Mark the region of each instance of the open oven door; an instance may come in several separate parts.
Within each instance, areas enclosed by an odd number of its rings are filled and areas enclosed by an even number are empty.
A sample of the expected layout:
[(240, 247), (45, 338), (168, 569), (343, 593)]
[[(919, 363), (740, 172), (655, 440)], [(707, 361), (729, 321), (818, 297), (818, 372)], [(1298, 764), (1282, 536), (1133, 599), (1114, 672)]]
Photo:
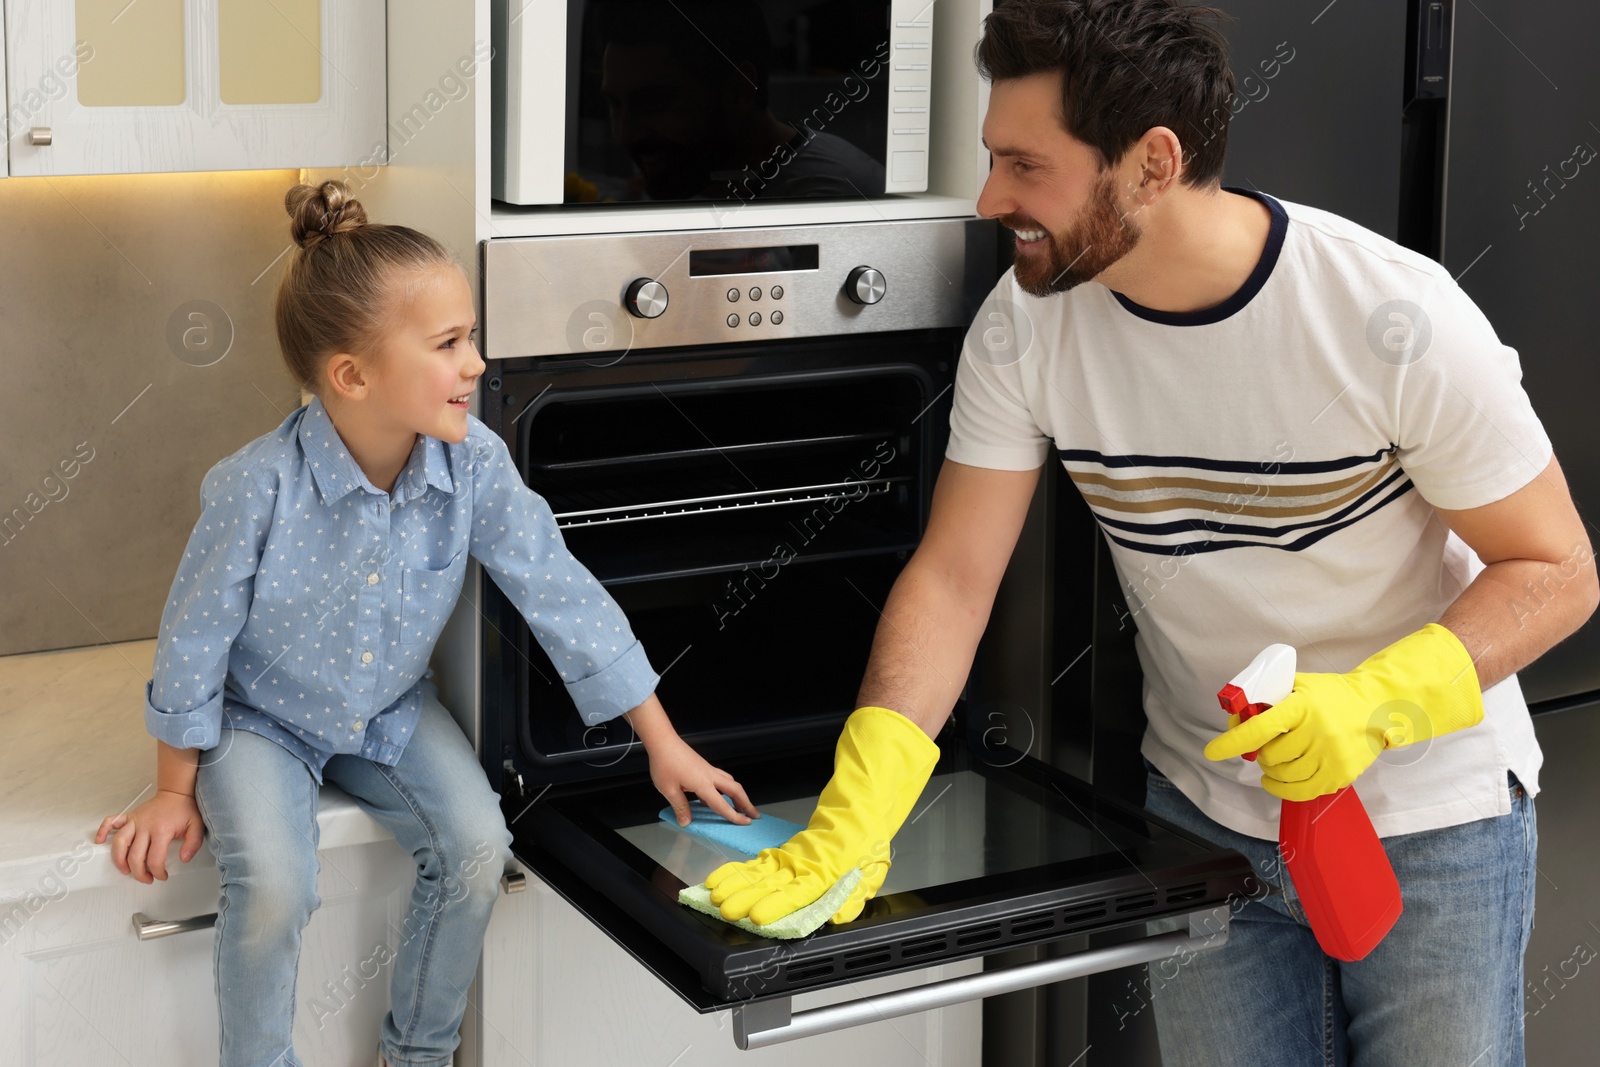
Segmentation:
[[(1166, 957), (1187, 958), (1227, 942), (1230, 902), (1245, 897), (1251, 868), (1239, 853), (1215, 847), (1013, 749), (976, 753), (947, 739), (945, 755), (893, 845), (893, 864), (883, 888), (857, 919), (790, 942), (761, 938), (677, 903), (678, 892), (730, 859), (745, 858), (659, 819), (663, 799), (643, 777), (519, 791), (516, 771), (508, 773), (502, 796), (517, 858), (700, 1013), (731, 1009), (736, 1043), (744, 1050)], [(790, 1010), (793, 995), (876, 977), (1142, 924), (1147, 935), (1115, 945), (798, 1012)], [(819, 750), (760, 762), (719, 761), (745, 785), (761, 811), (805, 824), (831, 772), (831, 751)]]

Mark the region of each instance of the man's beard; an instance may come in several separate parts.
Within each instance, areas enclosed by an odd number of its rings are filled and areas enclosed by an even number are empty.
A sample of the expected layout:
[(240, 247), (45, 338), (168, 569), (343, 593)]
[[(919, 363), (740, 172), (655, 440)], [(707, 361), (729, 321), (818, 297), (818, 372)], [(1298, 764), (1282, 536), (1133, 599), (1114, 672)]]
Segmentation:
[(1108, 174), (1098, 181), (1079, 220), (1060, 238), (1046, 231), (1046, 249), (1016, 256), (1014, 263), (1014, 275), (1019, 287), (1031, 295), (1041, 297), (1068, 290), (1097, 276), (1131, 251), (1137, 243), (1141, 234), (1131, 219), (1125, 219), (1117, 204), (1113, 179)]

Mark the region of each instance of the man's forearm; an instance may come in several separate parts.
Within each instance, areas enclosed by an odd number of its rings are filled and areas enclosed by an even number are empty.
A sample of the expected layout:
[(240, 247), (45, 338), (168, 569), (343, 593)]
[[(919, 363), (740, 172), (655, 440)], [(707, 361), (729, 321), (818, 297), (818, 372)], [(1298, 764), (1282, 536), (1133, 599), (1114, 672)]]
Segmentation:
[(977, 645), (986, 625), (992, 602), (978, 604), (932, 567), (919, 566), (914, 556), (891, 590), (875, 633), (871, 655), (857, 699), (857, 706), (882, 706), (908, 717), (933, 738), (942, 728), (969, 674)]
[(1485, 690), (1526, 666), (1582, 625), (1595, 610), (1597, 595), (1596, 564), (1589, 544), (1581, 543), (1562, 561), (1506, 560), (1488, 565), (1445, 612), (1438, 622), (1457, 636), (1473, 660), (1481, 689)]

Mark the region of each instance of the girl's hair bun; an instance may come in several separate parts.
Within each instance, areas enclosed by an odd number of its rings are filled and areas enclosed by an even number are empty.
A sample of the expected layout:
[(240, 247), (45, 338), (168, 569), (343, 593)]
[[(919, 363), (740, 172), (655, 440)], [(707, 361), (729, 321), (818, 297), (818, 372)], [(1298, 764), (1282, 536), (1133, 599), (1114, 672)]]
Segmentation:
[(310, 250), (327, 238), (357, 230), (367, 224), (367, 214), (359, 201), (353, 198), (343, 181), (329, 180), (316, 185), (298, 184), (288, 190), (285, 199), (286, 209), (291, 218), (292, 237), (300, 247)]

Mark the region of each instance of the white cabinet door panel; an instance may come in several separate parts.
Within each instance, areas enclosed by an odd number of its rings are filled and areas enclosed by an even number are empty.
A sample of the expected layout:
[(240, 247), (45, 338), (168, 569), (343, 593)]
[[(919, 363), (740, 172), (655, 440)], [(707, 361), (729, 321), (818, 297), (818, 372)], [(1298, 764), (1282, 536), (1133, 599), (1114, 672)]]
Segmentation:
[[(68, 891), (24, 915), (13, 910), (0, 938), (0, 1063), (22, 1067), (79, 1067), (92, 1062), (144, 1067), (216, 1063), (219, 1038), (213, 958), (216, 933), (210, 927), (139, 942), (131, 920), (135, 911), (154, 919), (175, 920), (214, 913), (218, 904), (217, 871), (197, 857), (191, 867), (178, 863), (173, 849), (168, 882), (145, 886), (131, 880), (110, 886)], [(303, 934), (298, 978), (294, 1039), (297, 1054), (308, 1064), (371, 1063), (388, 1003), (389, 964), (403, 928), (415, 871), (414, 861), (392, 840), (324, 851), (317, 885), (322, 902)]]
[[(10, 0), (5, 6), (11, 173), (19, 176), (335, 166), (383, 160), (386, 116), (385, 7), (383, 0), (283, 0), (264, 9), (245, 0), (143, 0), (137, 5), (117, 5), (108, 0)], [(311, 102), (231, 103), (223, 98), (263, 99), (260, 83), (275, 70), (303, 72), (281, 99), (306, 99), (305, 86), (315, 95)]]
[[(482, 974), (479, 1067), (525, 1067), (529, 1064), (585, 1064), (591, 1067), (635, 1067), (642, 1064), (692, 1064), (696, 1067), (809, 1067), (868, 1064), (878, 1067), (977, 1067), (981, 1049), (981, 1001), (963, 1004), (743, 1053), (735, 1045), (729, 1012), (700, 1015), (529, 871), (527, 892), (499, 899), (486, 938)], [(796, 1011), (981, 971), (981, 961), (973, 960), (794, 997)]]

